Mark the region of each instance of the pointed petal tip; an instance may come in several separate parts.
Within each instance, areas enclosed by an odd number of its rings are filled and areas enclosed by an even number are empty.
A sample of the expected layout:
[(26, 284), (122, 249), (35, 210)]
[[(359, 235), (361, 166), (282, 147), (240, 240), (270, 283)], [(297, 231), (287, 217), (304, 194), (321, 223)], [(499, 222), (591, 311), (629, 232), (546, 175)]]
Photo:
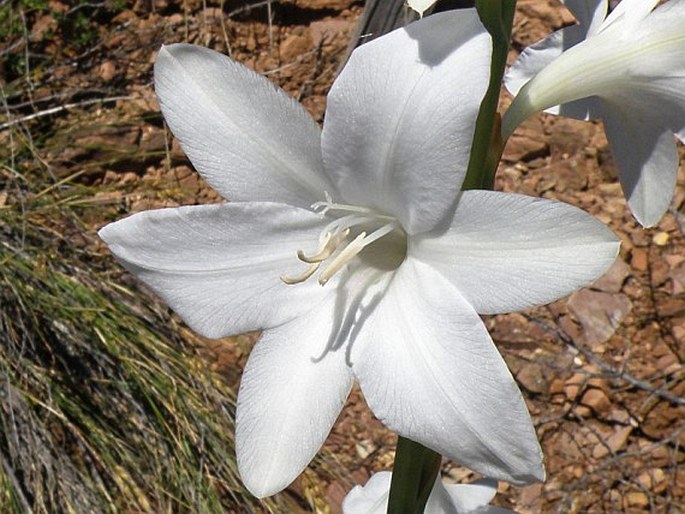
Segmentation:
[(507, 470), (503, 468), (499, 474), (489, 469), (485, 474), (492, 478), (508, 482), (517, 486), (524, 486), (539, 482), (545, 482), (546, 478), (546, 471), (543, 462), (543, 458), (542, 450), (535, 438), (535, 449), (529, 449), (529, 451), (521, 455), (520, 461), (516, 463), (510, 462)]
[(178, 44), (162, 44), (159, 49), (159, 50), (155, 59), (155, 66), (160, 62), (171, 57), (171, 53), (173, 49)]
[(107, 243), (107, 235), (109, 231), (108, 228), (111, 224), (107, 224), (99, 229), (97, 232), (97, 236), (106, 243)]
[(116, 257), (116, 254), (111, 247), (116, 244), (120, 237), (126, 233), (127, 220), (135, 216), (135, 214), (129, 215), (119, 220), (111, 222), (100, 228), (97, 232), (97, 236), (110, 248), (110, 252)]
[(185, 43), (173, 43), (169, 44), (162, 44), (155, 59), (154, 65), (155, 71), (161, 66), (168, 66), (171, 61), (184, 58), (184, 53), (192, 53), (196, 55), (210, 53), (214, 51), (207, 48)]
[(543, 456), (541, 451), (538, 446), (538, 452), (535, 452), (535, 457), (529, 456), (522, 458), (520, 462), (516, 463), (508, 463), (507, 468), (488, 466), (488, 469), (479, 469), (475, 466), (466, 464), (465, 465), (493, 479), (506, 482), (518, 487), (526, 486), (535, 483), (545, 482), (546, 478), (546, 471), (543, 462)]
[(546, 480), (546, 471), (543, 462), (543, 458), (541, 453), (538, 461), (535, 466), (535, 469), (528, 475), (525, 478), (526, 483), (545, 482)]
[(238, 473), (245, 488), (255, 497), (260, 499), (275, 495), (290, 485), (300, 473), (298, 470), (293, 476), (292, 472), (284, 473), (282, 469), (279, 472), (272, 467), (269, 469), (265, 469), (264, 462), (256, 462), (250, 451), (249, 443), (241, 438), (236, 437), (236, 458)]
[(628, 201), (629, 207), (632, 214), (635, 219), (642, 227), (646, 229), (655, 227), (661, 221), (667, 210), (650, 212), (638, 205), (631, 205), (631, 201)]
[(255, 498), (262, 499), (277, 494), (287, 487), (289, 483), (284, 484), (281, 482), (275, 483), (265, 480), (263, 476), (256, 477), (252, 476), (249, 476), (241, 471), (239, 471), (240, 476), (244, 486)]

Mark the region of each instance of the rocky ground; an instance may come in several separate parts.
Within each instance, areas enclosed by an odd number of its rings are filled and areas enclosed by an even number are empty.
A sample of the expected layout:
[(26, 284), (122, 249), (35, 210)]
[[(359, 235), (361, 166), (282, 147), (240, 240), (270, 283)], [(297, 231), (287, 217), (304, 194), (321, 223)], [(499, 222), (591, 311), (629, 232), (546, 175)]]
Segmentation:
[[(685, 172), (681, 171), (672, 209), (655, 229), (641, 229), (626, 208), (601, 123), (588, 123), (542, 115), (528, 120), (508, 143), (498, 174), (497, 188), (566, 201), (584, 209), (608, 223), (623, 241), (620, 257), (608, 274), (591, 287), (543, 308), (485, 319), (495, 340), (523, 390), (545, 452), (548, 481), (519, 489), (501, 483), (497, 504), (525, 512), (685, 512)], [(126, 214), (155, 207), (214, 202), (220, 199), (201, 182), (163, 122), (152, 89), (152, 64), (160, 44), (183, 41), (210, 46), (259, 71), (303, 103), (318, 122), (323, 120), (326, 94), (346, 54), (349, 39), (364, 5), (356, 0), (210, 1), (139, 0), (134, 4), (109, 2), (79, 7), (59, 0), (19, 3), (10, 20), (18, 32), (0, 33), (0, 82), (4, 107), (0, 111), (0, 141), (7, 146), (11, 138), (32, 137), (57, 184), (81, 183), (93, 188), (93, 195), (81, 201), (90, 232), (71, 234), (73, 245), (84, 245), (104, 255), (107, 251), (92, 235), (99, 226)], [(354, 483), (362, 483), (374, 472), (392, 466), (394, 439), (371, 414), (359, 392), (355, 390), (326, 444), (327, 453), (321, 466), (334, 470), (324, 476), (308, 471), (292, 486), (292, 493), (316, 512), (339, 512), (338, 504)], [(573, 19), (555, 0), (519, 0), (511, 59), (524, 47)], [(215, 341), (193, 342), (194, 348), (230, 385), (238, 385), (241, 371), (256, 333)], [(477, 475), (455, 463), (445, 462), (444, 472), (451, 481), (472, 481)], [(0, 189), (0, 207), (11, 204), (11, 191)], [(113, 273), (124, 276), (113, 262)]]

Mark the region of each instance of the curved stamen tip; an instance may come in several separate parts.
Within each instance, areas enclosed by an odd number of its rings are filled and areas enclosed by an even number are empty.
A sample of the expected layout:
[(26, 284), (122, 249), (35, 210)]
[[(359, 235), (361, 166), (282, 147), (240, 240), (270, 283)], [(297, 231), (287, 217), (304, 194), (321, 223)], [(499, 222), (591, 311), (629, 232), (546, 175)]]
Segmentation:
[(307, 256), (303, 250), (298, 250), (297, 255), (300, 260), (306, 263), (314, 263), (321, 262), (327, 258), (331, 253), (329, 246), (332, 236), (331, 232), (326, 232), (321, 239), (318, 248), (312, 256)]
[(280, 280), (286, 284), (291, 285), (298, 284), (304, 282), (310, 278), (319, 268), (322, 262), (316, 262), (310, 264), (309, 268), (302, 274), (298, 276), (294, 277), (288, 277), (284, 275), (280, 276)]

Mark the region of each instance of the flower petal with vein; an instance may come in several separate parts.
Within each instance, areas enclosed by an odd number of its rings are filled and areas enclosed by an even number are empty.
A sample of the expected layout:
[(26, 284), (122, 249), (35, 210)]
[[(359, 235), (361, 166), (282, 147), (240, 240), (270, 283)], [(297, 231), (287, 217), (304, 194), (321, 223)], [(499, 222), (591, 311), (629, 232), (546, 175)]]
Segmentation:
[(286, 487), (306, 466), (326, 439), (356, 378), (375, 414), (393, 430), (486, 475), (520, 484), (544, 478), (540, 449), (524, 400), (478, 314), (510, 311), (555, 300), (596, 279), (612, 264), (618, 249), (617, 239), (604, 225), (574, 207), (550, 201), (488, 191), (459, 192), (467, 166), (476, 117), (489, 80), (491, 40), (472, 9), (434, 15), (366, 44), (356, 50), (331, 89), (322, 132), (299, 104), (265, 78), (215, 51), (184, 44), (162, 47), (155, 65), (155, 85), (164, 117), (199, 173), (231, 203), (140, 212), (103, 228), (99, 234), (123, 265), (150, 286), (197, 332), (212, 339), (255, 329), (264, 331), (249, 358), (238, 395), (236, 441), (239, 471), (247, 487), (257, 496), (271, 495)]
[(516, 97), (503, 120), (503, 132), (507, 138), (519, 123), (535, 112), (543, 110), (580, 119), (595, 118), (603, 120), (607, 137), (617, 166), (622, 187), (635, 218), (644, 226), (656, 225), (667, 209), (675, 190), (678, 159), (674, 135), (682, 141), (685, 137), (685, 0), (671, 0), (655, 8), (659, 0), (624, 0), (607, 16), (608, 0), (566, 0), (565, 4), (576, 16), (578, 24), (556, 32), (544, 40), (526, 49), (510, 69), (505, 79), (506, 86)]
[[(469, 484), (446, 484), (438, 475), (425, 506), (424, 514), (513, 514), (513, 511), (488, 505), (497, 493), (497, 481), (489, 478), (481, 479)], [(385, 514), (387, 509), (392, 473), (386, 471), (374, 473), (364, 486), (355, 486), (347, 495), (342, 503), (343, 514)]]

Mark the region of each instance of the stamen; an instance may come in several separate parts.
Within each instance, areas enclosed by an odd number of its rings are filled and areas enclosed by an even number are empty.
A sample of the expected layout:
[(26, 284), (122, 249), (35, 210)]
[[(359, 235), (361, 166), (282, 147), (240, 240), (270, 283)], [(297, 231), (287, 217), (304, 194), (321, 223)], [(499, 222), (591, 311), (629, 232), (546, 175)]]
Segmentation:
[(348, 215), (337, 219), (328, 224), (324, 229), (324, 232), (329, 232), (333, 233), (342, 232), (354, 226), (362, 223), (368, 220), (368, 217), (359, 216), (355, 215)]
[(366, 238), (365, 242), (365, 246), (370, 244), (393, 231), (395, 229), (399, 227), (399, 221), (394, 221), (387, 224), (373, 232)]
[[(352, 205), (334, 203), (331, 196), (328, 192), (324, 192), (326, 200), (312, 204), (312, 209), (320, 214), (325, 215), (332, 211), (337, 211), (344, 213), (326, 225), (321, 233), (316, 251), (309, 256), (302, 250), (296, 251), (299, 260), (310, 265), (305, 272), (295, 277), (281, 276), (281, 280), (287, 284), (297, 284), (307, 280), (318, 271), (324, 261), (331, 260), (321, 272), (318, 281), (321, 285), (325, 285), (329, 280), (367, 246), (400, 227), (399, 222), (393, 217), (381, 214), (369, 208)], [(362, 231), (351, 242), (346, 243), (352, 227), (379, 226), (379, 222), (386, 223), (368, 235), (366, 231)]]
[(391, 232), (400, 225), (396, 220), (391, 223), (387, 224), (373, 232), (367, 236), (365, 232), (361, 233), (340, 252), (328, 265), (321, 273), (318, 280), (321, 285), (325, 285), (329, 279), (333, 276), (346, 264), (367, 246)]
[(313, 255), (309, 257), (305, 255), (303, 250), (298, 250), (297, 253), (299, 259), (304, 262), (308, 263), (312, 263), (321, 262), (326, 259), (330, 255), (330, 251), (328, 247), (332, 236), (331, 232), (325, 232), (316, 251)]
[(355, 256), (366, 246), (363, 241), (366, 236), (366, 232), (362, 232), (339, 253), (321, 273), (318, 280), (319, 284), (325, 285), (329, 279)]
[(306, 256), (302, 250), (298, 250), (297, 255), (300, 260), (306, 263), (321, 263), (332, 255), (340, 244), (349, 234), (349, 229), (346, 229), (341, 232), (335, 233), (334, 235), (330, 232), (326, 231), (322, 239), (319, 247), (314, 255), (310, 256)]
[(281, 281), (288, 285), (292, 285), (304, 282), (310, 278), (319, 268), (322, 262), (317, 262), (315, 263), (311, 263), (308, 269), (302, 274), (298, 276), (294, 277), (288, 277), (284, 275), (280, 276)]

